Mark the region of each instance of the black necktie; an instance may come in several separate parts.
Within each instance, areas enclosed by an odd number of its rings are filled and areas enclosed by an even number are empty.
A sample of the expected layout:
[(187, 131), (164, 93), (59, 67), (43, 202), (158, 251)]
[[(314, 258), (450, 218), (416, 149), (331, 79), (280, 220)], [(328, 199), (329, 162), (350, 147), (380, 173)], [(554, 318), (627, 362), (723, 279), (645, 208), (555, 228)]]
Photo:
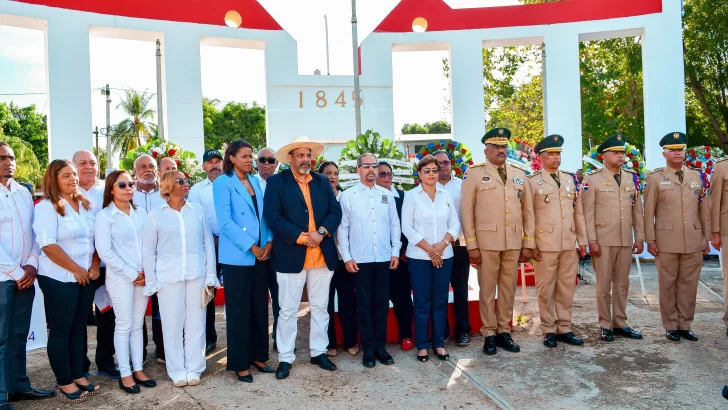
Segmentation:
[(614, 173), (614, 178), (619, 187), (620, 185), (621, 187), (621, 177), (619, 173), (615, 174)]
[(678, 170), (677, 172), (676, 170), (676, 175), (677, 175), (681, 184), (683, 183), (683, 180), (684, 174), (682, 170)]
[(500, 167), (497, 170), (498, 173), (502, 180), (505, 185), (506, 182), (506, 173), (504, 168)]
[(558, 187), (560, 188), (560, 181), (556, 173), (552, 173), (551, 176), (555, 181)]

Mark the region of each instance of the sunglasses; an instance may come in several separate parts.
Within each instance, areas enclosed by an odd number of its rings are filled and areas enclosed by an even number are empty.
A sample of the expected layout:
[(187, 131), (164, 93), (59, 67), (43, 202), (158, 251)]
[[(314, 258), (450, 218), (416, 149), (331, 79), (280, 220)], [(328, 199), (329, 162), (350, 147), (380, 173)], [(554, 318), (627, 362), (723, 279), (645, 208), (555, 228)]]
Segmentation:
[(380, 178), (392, 178), (393, 174), (392, 172), (379, 172), (379, 174), (378, 174)]
[(438, 173), (440, 169), (436, 168), (425, 168), (421, 170), (421, 173), (426, 175), (431, 174)]
[(260, 164), (264, 164), (266, 163), (271, 165), (275, 164), (276, 160), (276, 158), (274, 157), (258, 157), (258, 163)]
[(125, 189), (128, 187), (133, 189), (135, 187), (136, 183), (137, 182), (131, 181), (133, 182), (118, 182), (113, 185), (117, 185), (120, 189)]
[(378, 163), (363, 163), (359, 166), (366, 169), (378, 167)]
[(176, 180), (179, 185), (184, 185), (186, 183), (188, 185), (190, 185), (190, 179), (188, 178), (180, 178)]

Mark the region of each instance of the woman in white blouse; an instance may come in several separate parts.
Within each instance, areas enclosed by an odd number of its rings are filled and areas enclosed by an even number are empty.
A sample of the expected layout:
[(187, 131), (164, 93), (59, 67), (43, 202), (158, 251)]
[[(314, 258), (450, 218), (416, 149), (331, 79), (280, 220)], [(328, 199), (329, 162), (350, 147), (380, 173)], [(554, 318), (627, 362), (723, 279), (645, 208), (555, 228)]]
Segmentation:
[[(406, 253), (413, 292), (415, 341), (418, 350), (417, 359), (425, 363), (429, 358), (427, 349), (431, 347), (440, 360), (449, 360), (449, 356), (444, 348), (444, 341), (449, 287), (452, 265), (453, 250), (451, 243), (459, 234), (460, 224), (455, 207), (450, 194), (437, 186), (439, 166), (435, 157), (427, 155), (416, 165), (421, 184), (406, 194), (402, 205), (402, 231), (408, 240)], [(429, 317), (432, 311), (432, 339), (428, 334)]]
[(205, 369), (205, 339), (206, 307), (203, 303), (203, 287), (219, 287), (216, 271), (214, 240), (205, 218), (203, 206), (186, 201), (190, 183), (182, 172), (172, 170), (164, 173), (160, 182), (160, 192), (166, 203), (149, 211), (144, 224), (143, 241), (143, 268), (146, 284), (143, 293), (148, 296), (157, 293), (161, 315), (164, 319), (162, 323), (167, 372), (176, 387), (200, 385), (200, 375)]
[(50, 329), (47, 347), (48, 358), (56, 379), (61, 398), (76, 402), (83, 401), (98, 391), (98, 387), (90, 383), (85, 377), (84, 363), (87, 343), (86, 322), (94, 298), (95, 290), (93, 286), (88, 286), (90, 281), (99, 278), (100, 261), (94, 249), (94, 232), (95, 218), (88, 201), (78, 192), (78, 175), (75, 167), (70, 161), (58, 159), (51, 162), (47, 168), (43, 182), (44, 199), (36, 206), (33, 226), (37, 241), (42, 251), (39, 261), (38, 281), (45, 297), (47, 319)]
[[(106, 178), (101, 210), (96, 216), (96, 248), (101, 260), (105, 262), (107, 271), (105, 284), (113, 306), (115, 315), (114, 346), (121, 375), (119, 382), (120, 388), (130, 394), (140, 393), (139, 384), (148, 387), (156, 387), (156, 382), (148, 377), (142, 370), (143, 354), (143, 339), (142, 328), (149, 297), (144, 294), (145, 277), (142, 266), (141, 236), (146, 213), (143, 209), (136, 207), (132, 201), (135, 183), (128, 172), (119, 170), (111, 172)], [(134, 373), (130, 366), (129, 350)]]

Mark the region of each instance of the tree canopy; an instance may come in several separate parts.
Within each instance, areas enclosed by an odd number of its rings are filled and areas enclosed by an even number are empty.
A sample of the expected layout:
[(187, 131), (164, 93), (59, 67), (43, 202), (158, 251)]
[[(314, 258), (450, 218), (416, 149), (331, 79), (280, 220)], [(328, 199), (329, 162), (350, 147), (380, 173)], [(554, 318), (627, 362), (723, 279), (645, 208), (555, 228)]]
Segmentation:
[(127, 89), (124, 96), (117, 106), (117, 109), (121, 109), (129, 118), (126, 119), (115, 125), (111, 137), (114, 153), (120, 153), (120, 157), (124, 157), (128, 151), (132, 151), (142, 145), (156, 133), (156, 124), (154, 124), (155, 115), (155, 111), (149, 107), (151, 101), (155, 94), (145, 91), (141, 93), (133, 89)]
[(219, 149), (224, 145), (238, 139), (244, 139), (257, 149), (266, 146), (266, 108), (255, 103), (251, 105), (244, 103), (231, 102), (220, 108), (220, 100), (203, 98), (202, 102), (203, 110), (203, 118), (205, 149)]
[(48, 163), (48, 138), (47, 117), (36, 111), (36, 106), (33, 104), (22, 108), (12, 103), (0, 103), (0, 130), (4, 135), (18, 138), (22, 141), (27, 142), (32, 149), (41, 167), (45, 169)]
[(402, 134), (449, 134), (452, 132), (450, 123), (444, 120), (433, 122), (429, 122), (422, 125), (417, 123), (412, 124), (408, 123), (404, 124), (401, 130)]

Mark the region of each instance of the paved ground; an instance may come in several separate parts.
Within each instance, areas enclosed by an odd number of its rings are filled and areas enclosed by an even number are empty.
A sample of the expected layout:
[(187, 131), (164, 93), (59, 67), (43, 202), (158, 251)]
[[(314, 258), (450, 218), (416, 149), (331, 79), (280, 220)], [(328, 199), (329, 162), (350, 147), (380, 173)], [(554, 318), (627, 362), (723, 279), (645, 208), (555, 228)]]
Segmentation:
[[(645, 334), (645, 340), (637, 341), (620, 339), (610, 344), (600, 343), (596, 313), (594, 279), (590, 265), (586, 265), (584, 282), (577, 288), (574, 311), (575, 332), (585, 339), (584, 347), (560, 346), (554, 350), (542, 347), (534, 288), (529, 288), (527, 304), (516, 300), (515, 314), (530, 318), (515, 330), (514, 339), (521, 345), (522, 353), (513, 354), (500, 350), (495, 357), (486, 357), (481, 351), (483, 337), (475, 335), (469, 348), (446, 344), (453, 362), (440, 362), (435, 358), (424, 365), (414, 359), (414, 351), (402, 352), (397, 345), (388, 346), (396, 362), (395, 366), (366, 369), (360, 365), (361, 356), (353, 357), (343, 351), (334, 360), (340, 370), (330, 373), (309, 364), (307, 351), (308, 319), (306, 305), (302, 303), (297, 361), (288, 380), (278, 382), (273, 375), (262, 375), (253, 370), (255, 384), (238, 383), (231, 372), (225, 372), (226, 346), (222, 310), (218, 311), (217, 326), (220, 337), (217, 351), (210, 355), (202, 386), (175, 389), (166, 375), (164, 366), (150, 362), (146, 369), (150, 375), (159, 379), (159, 386), (134, 396), (124, 394), (114, 381), (95, 376), (90, 378), (101, 385), (101, 392), (85, 403), (72, 407), (82, 409), (149, 409), (153, 408), (204, 409), (252, 408), (257, 409), (381, 408), (476, 409), (499, 408), (594, 408), (608, 406), (615, 408), (727, 408), (728, 402), (720, 396), (720, 390), (728, 381), (728, 341), (721, 319), (723, 308), (723, 284), (717, 261), (710, 261), (704, 267), (698, 292), (698, 308), (693, 328), (701, 341), (673, 343), (664, 338), (657, 302), (657, 280), (654, 264), (642, 262), (647, 296), (643, 299), (638, 278), (632, 278), (628, 313), (631, 325)], [(52, 386), (53, 382), (45, 351), (40, 349), (28, 355), (28, 373), (36, 386)], [(54, 398), (40, 403), (20, 403), (16, 409), (72, 408)], [(91, 356), (95, 347), (95, 328), (89, 328)], [(269, 363), (275, 367), (278, 359), (272, 354)]]

